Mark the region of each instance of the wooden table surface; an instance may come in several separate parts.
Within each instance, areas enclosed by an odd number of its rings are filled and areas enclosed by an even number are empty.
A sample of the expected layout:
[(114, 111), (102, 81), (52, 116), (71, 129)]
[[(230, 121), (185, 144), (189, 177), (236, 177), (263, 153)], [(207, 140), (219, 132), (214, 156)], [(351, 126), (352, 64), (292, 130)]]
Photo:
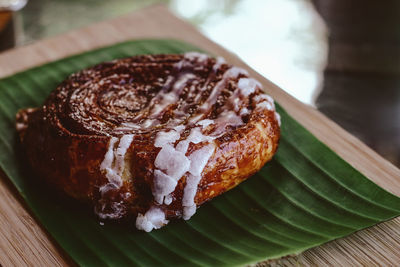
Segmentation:
[[(175, 38), (191, 43), (210, 52), (225, 57), (228, 62), (248, 69), (251, 75), (261, 81), (264, 87), (292, 116), (354, 167), (376, 183), (391, 192), (400, 196), (400, 170), (316, 110), (298, 101), (245, 65), (239, 58), (208, 39), (192, 26), (175, 17), (164, 6), (156, 5), (128, 15), (77, 30), (49, 39), (43, 40), (27, 46), (14, 49), (0, 54), (0, 77), (4, 77), (25, 69), (81, 52), (131, 39), (148, 38)], [(24, 206), (23, 202), (14, 188), (4, 175), (0, 173), (0, 263), (4, 266), (62, 266), (74, 264), (45, 231)], [(352, 235), (309, 250), (299, 255), (272, 262), (273, 264), (292, 265), (370, 265), (395, 265), (400, 263), (400, 217), (358, 232)]]

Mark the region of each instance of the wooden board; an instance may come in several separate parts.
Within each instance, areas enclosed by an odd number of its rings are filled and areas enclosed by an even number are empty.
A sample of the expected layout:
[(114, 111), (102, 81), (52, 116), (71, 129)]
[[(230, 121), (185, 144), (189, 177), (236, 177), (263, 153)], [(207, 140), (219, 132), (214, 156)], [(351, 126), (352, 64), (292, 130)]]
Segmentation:
[[(175, 38), (191, 43), (210, 52), (225, 57), (228, 62), (248, 69), (251, 75), (261, 81), (264, 87), (289, 113), (310, 131), (358, 170), (385, 189), (400, 196), (400, 170), (317, 111), (295, 99), (247, 66), (236, 56), (209, 40), (189, 24), (184, 22), (173, 15), (163, 5), (156, 5), (128, 15), (87, 27), (0, 54), (0, 78), (39, 65), (68, 56), (130, 39), (147, 38)], [(64, 266), (74, 264), (41, 227), (24, 206), (23, 202), (4, 174), (0, 174), (0, 230), (0, 263), (5, 266), (16, 265), (53, 266)], [(400, 263), (400, 217), (359, 232), (346, 238), (331, 242), (298, 255), (279, 260), (278, 263), (285, 265), (383, 265), (394, 265)]]

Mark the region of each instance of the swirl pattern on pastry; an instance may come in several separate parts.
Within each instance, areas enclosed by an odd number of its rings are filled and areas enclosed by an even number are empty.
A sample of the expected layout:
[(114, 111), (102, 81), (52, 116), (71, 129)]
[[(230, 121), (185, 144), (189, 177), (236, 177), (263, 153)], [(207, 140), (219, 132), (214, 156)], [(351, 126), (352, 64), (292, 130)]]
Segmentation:
[(101, 219), (118, 219), (135, 215), (137, 229), (149, 231), (167, 224), (170, 219), (182, 217), (187, 220), (195, 213), (197, 206), (228, 190), (258, 171), (275, 153), (278, 145), (280, 120), (272, 99), (262, 91), (261, 84), (250, 77), (244, 69), (228, 65), (222, 58), (215, 59), (196, 52), (192, 52), (182, 55), (149, 55), (133, 57), (100, 64), (72, 75), (54, 90), (41, 108), (21, 110), (17, 115), (17, 129), (33, 169), (52, 184), (74, 198), (88, 202), (93, 205), (96, 213)]

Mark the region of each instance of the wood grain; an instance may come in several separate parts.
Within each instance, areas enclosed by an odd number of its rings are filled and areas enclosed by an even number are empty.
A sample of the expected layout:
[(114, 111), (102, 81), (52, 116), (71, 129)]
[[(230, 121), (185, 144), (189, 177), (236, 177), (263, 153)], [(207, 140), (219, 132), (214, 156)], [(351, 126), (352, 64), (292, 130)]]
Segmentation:
[[(130, 39), (149, 38), (175, 38), (191, 43), (210, 52), (225, 57), (230, 63), (244, 67), (263, 84), (264, 88), (297, 120), (318, 138), (371, 180), (391, 192), (400, 196), (400, 170), (317, 111), (295, 99), (243, 63), (238, 57), (208, 39), (189, 24), (184, 22), (173, 15), (163, 5), (156, 5), (128, 15), (73, 31), (63, 35), (37, 42), (31, 45), (11, 50), (0, 55), (0, 77), (4, 77), (26, 69), (68, 56)], [(0, 183), (0, 192), (2, 200), (0, 204), (0, 264), (5, 265), (63, 266), (73, 264), (57, 247), (46, 233), (25, 209), (11, 186), (5, 182), (5, 178), (3, 174)], [(274, 265), (382, 265), (394, 265), (400, 262), (400, 216), (398, 218), (359, 232), (350, 236), (307, 251), (300, 255), (267, 263)]]

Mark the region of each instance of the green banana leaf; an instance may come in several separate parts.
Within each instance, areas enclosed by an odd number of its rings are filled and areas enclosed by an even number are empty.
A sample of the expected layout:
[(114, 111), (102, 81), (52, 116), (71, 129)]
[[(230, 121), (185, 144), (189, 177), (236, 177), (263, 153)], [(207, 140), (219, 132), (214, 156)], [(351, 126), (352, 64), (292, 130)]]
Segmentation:
[(38, 107), (57, 85), (71, 73), (101, 62), (139, 54), (180, 53), (199, 49), (187, 44), (172, 40), (139, 40), (119, 44), (67, 58), (28, 70), (0, 80), (0, 166), (18, 190), (35, 216), (60, 245), (80, 266), (149, 266), (202, 265), (223, 266), (242, 265), (299, 253), (307, 249), (350, 234), (356, 231), (400, 215), (400, 199), (377, 186), (339, 157), (292, 118), (278, 105), (278, 110), (282, 118), (282, 134), (278, 154), (258, 173), (232, 190), (202, 206), (191, 220), (173, 222), (161, 229), (148, 233), (135, 230), (134, 222), (100, 224), (89, 208), (81, 207), (71, 200), (56, 196), (33, 176), (21, 154), (14, 125), (16, 110), (26, 107)]

